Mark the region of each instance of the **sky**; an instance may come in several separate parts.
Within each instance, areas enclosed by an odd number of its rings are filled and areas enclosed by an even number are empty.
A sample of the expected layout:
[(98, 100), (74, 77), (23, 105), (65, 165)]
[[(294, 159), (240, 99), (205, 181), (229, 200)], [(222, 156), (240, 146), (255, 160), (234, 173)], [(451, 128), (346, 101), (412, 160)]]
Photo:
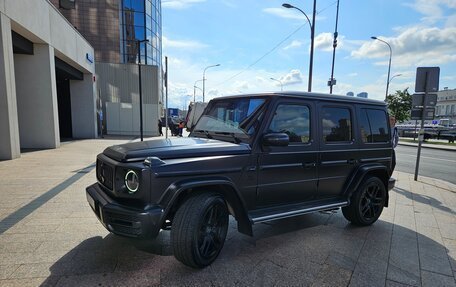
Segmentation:
[[(195, 97), (196, 101), (202, 101), (202, 81), (204, 69), (211, 65), (221, 64), (206, 70), (205, 99), (239, 94), (280, 91), (282, 81), (283, 91), (307, 91), (308, 85), (311, 34), (308, 21), (300, 11), (282, 7), (283, 1), (269, 0), (162, 0), (162, 21), (163, 55), (168, 57), (169, 107), (183, 108)], [(410, 93), (414, 92), (416, 67), (440, 67), (440, 88), (456, 89), (456, 0), (339, 0), (338, 43), (335, 56), (334, 77), (337, 81), (333, 89), (334, 94), (358, 93), (367, 92), (369, 98), (380, 100), (385, 99), (389, 54), (389, 47), (384, 43), (370, 38), (375, 36), (389, 43), (392, 49), (392, 57), (389, 93), (408, 88)], [(331, 69), (337, 0), (317, 0), (316, 8), (312, 92), (329, 93), (328, 81), (331, 75)], [(303, 10), (312, 21), (313, 0), (286, 0), (290, 4)]]

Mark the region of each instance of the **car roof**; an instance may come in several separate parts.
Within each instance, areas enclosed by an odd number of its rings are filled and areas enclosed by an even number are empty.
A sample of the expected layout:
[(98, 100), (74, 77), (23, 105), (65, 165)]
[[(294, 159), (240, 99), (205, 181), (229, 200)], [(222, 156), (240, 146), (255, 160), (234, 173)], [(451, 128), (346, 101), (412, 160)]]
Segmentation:
[(213, 100), (218, 100), (238, 98), (247, 97), (276, 97), (308, 99), (340, 102), (365, 104), (374, 105), (386, 106), (386, 103), (382, 101), (364, 98), (355, 97), (349, 96), (339, 95), (320, 93), (307, 92), (291, 91), (284, 91), (282, 92), (261, 93), (249, 94), (243, 94), (227, 96), (214, 98)]

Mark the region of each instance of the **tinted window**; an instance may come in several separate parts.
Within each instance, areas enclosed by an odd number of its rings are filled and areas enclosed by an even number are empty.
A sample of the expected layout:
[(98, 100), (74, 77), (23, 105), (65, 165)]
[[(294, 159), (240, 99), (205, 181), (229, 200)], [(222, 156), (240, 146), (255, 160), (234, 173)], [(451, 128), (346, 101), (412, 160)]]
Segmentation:
[(382, 110), (370, 109), (362, 109), (361, 112), (360, 126), (361, 132), (362, 141), (370, 143), (383, 142), (388, 142), (390, 139), (390, 135), (387, 122), (387, 117), (386, 112)]
[(323, 134), (323, 138), (325, 142), (349, 142), (352, 138), (352, 131), (350, 110), (347, 108), (340, 108), (326, 107), (322, 109), (322, 118)]
[(283, 133), (289, 134), (290, 142), (308, 143), (310, 139), (310, 128), (309, 109), (307, 106), (295, 105), (279, 105), (270, 124), (268, 132)]

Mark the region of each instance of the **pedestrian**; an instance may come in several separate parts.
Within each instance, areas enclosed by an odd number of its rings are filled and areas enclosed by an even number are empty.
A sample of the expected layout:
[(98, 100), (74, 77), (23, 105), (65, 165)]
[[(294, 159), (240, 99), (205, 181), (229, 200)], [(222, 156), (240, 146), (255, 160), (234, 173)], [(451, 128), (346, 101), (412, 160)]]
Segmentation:
[(391, 140), (393, 149), (392, 152), (392, 170), (393, 172), (396, 164), (396, 158), (395, 149), (398, 144), (399, 139), (397, 127), (395, 126), (396, 122), (396, 120), (394, 116), (390, 116), (389, 121), (390, 121), (391, 133)]
[(161, 120), (159, 118), (158, 121), (158, 126), (159, 136), (163, 136), (163, 132), (162, 129), (163, 125)]
[(182, 121), (180, 121), (179, 124), (178, 129), (179, 129), (178, 133), (179, 131), (179, 137), (182, 137), (183, 135), (184, 122)]

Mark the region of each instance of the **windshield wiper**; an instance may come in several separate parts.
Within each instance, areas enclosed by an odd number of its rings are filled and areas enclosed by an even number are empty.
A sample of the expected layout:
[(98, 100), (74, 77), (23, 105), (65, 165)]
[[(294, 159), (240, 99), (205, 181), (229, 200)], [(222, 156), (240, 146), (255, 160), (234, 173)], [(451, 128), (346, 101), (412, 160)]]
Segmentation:
[(212, 134), (211, 136), (207, 130), (195, 130), (192, 132), (196, 132), (205, 134), (206, 137), (210, 139), (213, 139)]
[(215, 134), (217, 134), (230, 135), (234, 140), (236, 144), (242, 143), (241, 142), (241, 140), (234, 134), (236, 133), (230, 132), (215, 132)]

